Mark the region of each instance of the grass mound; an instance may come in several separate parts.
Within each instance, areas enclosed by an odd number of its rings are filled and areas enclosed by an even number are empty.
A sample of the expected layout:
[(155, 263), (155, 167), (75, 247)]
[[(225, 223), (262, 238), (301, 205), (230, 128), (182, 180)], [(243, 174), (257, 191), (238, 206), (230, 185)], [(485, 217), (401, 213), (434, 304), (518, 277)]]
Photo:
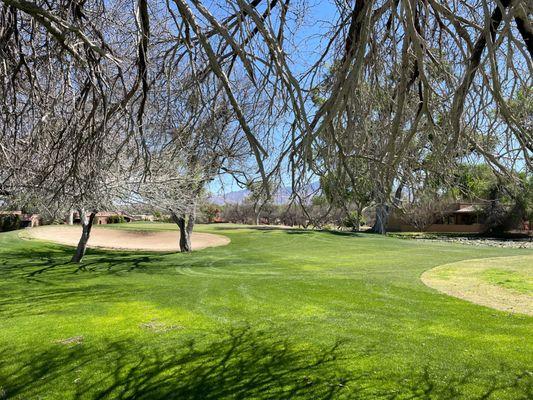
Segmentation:
[(447, 294), (503, 311), (522, 313), (533, 316), (533, 255), (521, 255), (523, 256), (503, 257), (469, 260), (439, 266), (424, 273), (421, 278), (423, 282), (429, 286)]

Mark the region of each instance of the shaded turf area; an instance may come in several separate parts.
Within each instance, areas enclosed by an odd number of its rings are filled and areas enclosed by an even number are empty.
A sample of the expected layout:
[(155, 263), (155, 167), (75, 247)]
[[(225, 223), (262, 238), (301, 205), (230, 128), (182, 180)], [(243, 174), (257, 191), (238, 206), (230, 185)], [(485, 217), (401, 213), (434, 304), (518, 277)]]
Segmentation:
[[(188, 254), (134, 253), (90, 250), (82, 268), (68, 263), (73, 249), (58, 245), (20, 240), (15, 232), (0, 234), (0, 398), (65, 398), (212, 399), (229, 398), (382, 399), (527, 399), (533, 397), (533, 360), (533, 317), (509, 314), (450, 297), (425, 286), (419, 278), (423, 272), (438, 265), (470, 259), (533, 254), (532, 250), (487, 248), (441, 243), (422, 243), (372, 235), (284, 230), (258, 230), (229, 225), (200, 227), (201, 231), (227, 235), (232, 244)], [(171, 224), (123, 225), (127, 229), (175, 229)]]

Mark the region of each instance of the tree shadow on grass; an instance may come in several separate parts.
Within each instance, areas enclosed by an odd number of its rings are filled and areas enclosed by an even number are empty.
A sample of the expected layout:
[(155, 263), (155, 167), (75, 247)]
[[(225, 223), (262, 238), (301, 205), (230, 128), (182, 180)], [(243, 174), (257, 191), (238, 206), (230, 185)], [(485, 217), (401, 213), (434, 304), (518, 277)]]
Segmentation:
[[(198, 341), (155, 333), (153, 338), (143, 336), (143, 343), (125, 340), (110, 342), (103, 346), (86, 341), (69, 347), (62, 344), (51, 344), (48, 350), (33, 353), (15, 352), (5, 349), (0, 364), (0, 398), (24, 398), (50, 395), (51, 389), (60, 388), (61, 398), (94, 399), (250, 399), (386, 399), (390, 400), (409, 399), (529, 399), (533, 393), (531, 376), (528, 372), (518, 373), (504, 366), (487, 376), (477, 369), (439, 371), (426, 366), (399, 374), (385, 371), (348, 372), (342, 365), (366, 356), (365, 352), (358, 354), (351, 353), (338, 341), (320, 350), (295, 345), (271, 334), (244, 327), (221, 332), (215, 340), (202, 339)], [(9, 370), (10, 365), (17, 366), (16, 370)]]
[(132, 292), (115, 281), (94, 279), (101, 277), (122, 277), (138, 272), (146, 274), (157, 273), (165, 269), (169, 270), (170, 265), (161, 262), (163, 256), (147, 254), (107, 253), (100, 251), (89, 254), (83, 264), (70, 264), (71, 250), (53, 247), (50, 251), (46, 249), (15, 249), (2, 252), (2, 259), (0, 263), (0, 316), (4, 318), (22, 313), (35, 315), (59, 309), (66, 303), (81, 302), (112, 302), (121, 296), (128, 296)]
[(432, 370), (428, 365), (409, 375), (397, 380), (398, 385), (394, 390), (378, 393), (378, 398), (393, 400), (415, 399), (426, 400), (438, 399), (447, 400), (467, 399), (478, 400), (498, 399), (527, 400), (533, 398), (533, 381), (531, 373), (527, 371), (517, 372), (503, 363), (496, 371), (492, 371), (490, 376), (483, 376), (483, 381), (479, 382), (483, 372), (477, 369), (470, 369), (441, 372)]
[(100, 250), (89, 250), (83, 262), (79, 264), (69, 262), (73, 252), (71, 248), (37, 249), (31, 249), (12, 250), (1, 253), (3, 260), (0, 265), (0, 276), (8, 277), (25, 278), (29, 281), (39, 282), (39, 277), (49, 274), (56, 276), (62, 275), (77, 274), (84, 272), (100, 273), (111, 274), (119, 274), (125, 272), (146, 271), (149, 264), (156, 265), (162, 260), (165, 255), (150, 253), (131, 253), (120, 251), (109, 252)]
[(364, 232), (356, 231), (344, 231), (328, 229), (324, 229), (324, 230), (317, 231), (320, 232), (331, 235), (335, 236), (346, 237), (361, 237), (363, 233)]
[(99, 272), (103, 270), (109, 273), (120, 272), (145, 271), (147, 270), (147, 265), (151, 263), (157, 264), (163, 258), (153, 255), (141, 255), (121, 254), (106, 254), (96, 258), (92, 258), (88, 261), (78, 264), (73, 273), (88, 272)]
[(286, 341), (276, 339), (269, 335), (246, 328), (238, 328), (221, 334), (218, 340), (206, 343), (198, 343), (193, 340), (176, 340), (172, 346), (161, 347), (156, 340), (152, 346), (143, 346), (134, 341), (121, 341), (109, 343), (103, 348), (89, 347), (87, 342), (70, 348), (57, 344), (52, 346), (49, 350), (31, 355), (4, 352), (4, 367), (0, 362), (0, 371), (5, 370), (7, 364), (21, 358), (27, 360), (16, 372), (4, 376), (0, 373), (0, 388), (7, 398), (31, 395), (36, 396), (44, 395), (52, 387), (62, 387), (66, 398), (119, 399), (212, 399), (230, 398), (283, 399), (297, 398), (335, 399), (347, 386), (350, 382), (333, 366), (340, 354), (338, 342), (322, 351), (314, 351), (297, 348)]
[(51, 285), (47, 283), (47, 289), (38, 288), (34, 290), (30, 287), (5, 290), (0, 297), (0, 320), (21, 316), (28, 317), (34, 315), (42, 315), (52, 319), (55, 312), (76, 312), (75, 305), (84, 304), (90, 301), (92, 304), (107, 303), (112, 303), (131, 294), (131, 290), (127, 287), (122, 287), (118, 285), (102, 284), (97, 284), (85, 286), (65, 285)]

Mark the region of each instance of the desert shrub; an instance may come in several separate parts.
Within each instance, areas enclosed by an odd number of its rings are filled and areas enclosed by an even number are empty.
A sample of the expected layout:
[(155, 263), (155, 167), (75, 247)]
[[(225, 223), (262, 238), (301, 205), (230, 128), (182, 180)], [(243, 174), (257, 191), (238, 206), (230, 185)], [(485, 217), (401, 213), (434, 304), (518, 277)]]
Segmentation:
[(125, 221), (124, 217), (121, 215), (116, 215), (108, 217), (108, 222), (109, 224), (120, 223), (124, 223)]
[(336, 231), (338, 230), (338, 226), (335, 224), (330, 223), (326, 223), (322, 225), (321, 224), (320, 229), (327, 231)]
[(205, 204), (200, 207), (200, 211), (198, 215), (197, 216), (197, 221), (200, 223), (213, 223), (215, 219), (221, 212), (220, 208), (214, 204)]
[(10, 231), (20, 229), (21, 221), (20, 216), (18, 215), (2, 215), (4, 216), (0, 216), (0, 231), (7, 232), (5, 231)]
[(440, 198), (436, 195), (431, 193), (427, 193), (421, 195), (416, 201), (403, 205), (401, 210), (402, 212), (402, 221), (415, 227), (418, 231), (423, 232), (440, 217), (445, 213), (446, 206), (449, 202), (445, 199)]
[(363, 222), (363, 218), (361, 214), (355, 211), (352, 211), (343, 219), (342, 224), (345, 228), (349, 228), (355, 231), (359, 229)]
[(498, 234), (502, 234), (510, 230), (521, 228), (522, 222), (531, 218), (530, 211), (524, 198), (519, 197), (510, 205), (504, 205), (497, 201), (492, 201), (485, 207), (484, 212), (486, 216), (485, 223), (487, 227), (487, 233)]

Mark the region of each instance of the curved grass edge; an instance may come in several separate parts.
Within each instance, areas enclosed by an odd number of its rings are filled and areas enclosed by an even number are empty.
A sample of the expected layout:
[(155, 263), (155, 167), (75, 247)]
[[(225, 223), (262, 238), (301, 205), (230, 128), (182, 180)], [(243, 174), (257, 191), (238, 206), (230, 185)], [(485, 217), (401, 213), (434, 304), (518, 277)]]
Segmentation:
[[(420, 276), (421, 282), (428, 287), (440, 293), (472, 303), (497, 310), (509, 313), (533, 316), (533, 294), (527, 293), (522, 293), (489, 283), (471, 276), (452, 275), (457, 268), (464, 268), (465, 272), (471, 272), (476, 269), (481, 273), (494, 267), (494, 264), (501, 264), (505, 267), (513, 266), (514, 261), (524, 261), (533, 266), (533, 254), (531, 255), (522, 255), (499, 257), (478, 258), (443, 264), (437, 266), (423, 272)], [(449, 273), (449, 277), (442, 277), (445, 272)]]

